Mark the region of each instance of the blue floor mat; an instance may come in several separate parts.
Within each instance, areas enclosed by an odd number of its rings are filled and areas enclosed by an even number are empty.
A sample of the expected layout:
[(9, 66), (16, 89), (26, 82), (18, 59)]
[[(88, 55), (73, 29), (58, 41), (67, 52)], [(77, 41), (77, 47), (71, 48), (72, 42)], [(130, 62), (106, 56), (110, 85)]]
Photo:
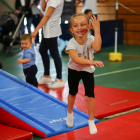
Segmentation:
[[(10, 113), (39, 130), (46, 134), (47, 137), (53, 136), (59, 134), (74, 130), (80, 128), (87, 126), (88, 126), (88, 115), (85, 113), (80, 111), (75, 108), (73, 109), (74, 115), (74, 126), (71, 128), (67, 127), (66, 124), (67, 108), (67, 104), (54, 97), (35, 87), (1, 70), (0, 71), (0, 76), (2, 83), (0, 86), (0, 107), (1, 107)], [(95, 119), (95, 123), (98, 123), (98, 119)]]

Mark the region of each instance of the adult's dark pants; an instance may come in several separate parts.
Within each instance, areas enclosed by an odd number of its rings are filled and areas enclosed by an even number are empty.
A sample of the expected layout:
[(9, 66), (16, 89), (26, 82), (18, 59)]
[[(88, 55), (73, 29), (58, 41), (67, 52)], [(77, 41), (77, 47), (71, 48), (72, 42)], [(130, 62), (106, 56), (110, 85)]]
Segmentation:
[(56, 78), (61, 79), (62, 79), (62, 64), (61, 59), (59, 54), (58, 49), (57, 37), (51, 38), (45, 38), (43, 37), (41, 42), (39, 51), (41, 55), (44, 67), (44, 75), (50, 75), (50, 59), (48, 53), (48, 48), (49, 50), (52, 58), (53, 58), (56, 70), (57, 75)]

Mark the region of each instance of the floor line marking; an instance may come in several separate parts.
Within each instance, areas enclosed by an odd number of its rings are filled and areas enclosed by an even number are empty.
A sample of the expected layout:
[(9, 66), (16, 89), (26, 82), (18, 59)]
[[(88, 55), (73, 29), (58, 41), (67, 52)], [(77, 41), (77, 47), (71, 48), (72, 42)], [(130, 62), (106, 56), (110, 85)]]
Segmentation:
[(111, 74), (118, 73), (126, 71), (135, 70), (136, 69), (140, 69), (140, 67), (136, 67), (134, 68), (130, 68), (122, 70), (121, 70), (110, 72), (105, 73), (101, 74), (94, 75), (94, 77), (99, 77), (100, 76), (107, 75)]
[[(110, 72), (105, 73), (101, 74), (94, 75), (94, 77), (97, 77), (111, 74), (118, 73), (122, 72), (127, 71), (138, 69), (140, 69), (140, 67), (136, 67), (134, 68), (130, 68), (122, 70), (121, 70)], [(62, 74), (68, 73), (68, 71), (62, 71)], [(17, 77), (19, 76), (22, 76), (23, 74), (23, 73), (19, 75), (13, 75)], [(56, 76), (56, 74), (51, 74), (51, 76)], [(42, 72), (44, 71), (40, 71), (40, 73)]]
[[(140, 67), (134, 67), (136, 68), (132, 68), (121, 70), (110, 72), (105, 73), (96, 75), (93, 76), (95, 77), (99, 77), (100, 76), (107, 75), (115, 73), (120, 73), (121, 72), (133, 70), (138, 69), (140, 69)], [(62, 74), (68, 73), (68, 71), (63, 71)], [(56, 74), (52, 74), (51, 76), (56, 76)]]

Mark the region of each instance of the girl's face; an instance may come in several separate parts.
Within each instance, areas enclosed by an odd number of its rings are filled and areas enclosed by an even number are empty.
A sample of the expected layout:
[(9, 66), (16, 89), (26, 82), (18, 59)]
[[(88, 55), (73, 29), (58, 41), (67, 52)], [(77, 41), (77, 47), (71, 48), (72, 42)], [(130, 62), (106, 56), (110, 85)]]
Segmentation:
[(70, 30), (75, 36), (80, 37), (84, 36), (90, 28), (90, 25), (88, 25), (88, 21), (87, 21), (86, 17), (82, 16), (76, 16), (78, 17), (74, 17), (71, 22), (71, 26)]
[(32, 43), (28, 40), (21, 40), (21, 46), (23, 50), (25, 50), (29, 48), (31, 48)]

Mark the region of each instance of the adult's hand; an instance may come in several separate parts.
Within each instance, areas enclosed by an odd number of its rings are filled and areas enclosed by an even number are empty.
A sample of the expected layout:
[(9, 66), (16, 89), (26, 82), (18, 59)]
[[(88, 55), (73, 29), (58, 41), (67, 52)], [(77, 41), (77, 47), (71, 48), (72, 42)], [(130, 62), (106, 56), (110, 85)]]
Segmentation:
[(35, 30), (33, 30), (35, 31), (31, 33), (32, 38), (35, 38), (38, 32)]
[(16, 9), (15, 14), (18, 14), (19, 12), (19, 10), (17, 10)]
[(31, 2), (29, 6), (29, 8), (33, 7), (31, 6), (34, 5), (34, 2)]

